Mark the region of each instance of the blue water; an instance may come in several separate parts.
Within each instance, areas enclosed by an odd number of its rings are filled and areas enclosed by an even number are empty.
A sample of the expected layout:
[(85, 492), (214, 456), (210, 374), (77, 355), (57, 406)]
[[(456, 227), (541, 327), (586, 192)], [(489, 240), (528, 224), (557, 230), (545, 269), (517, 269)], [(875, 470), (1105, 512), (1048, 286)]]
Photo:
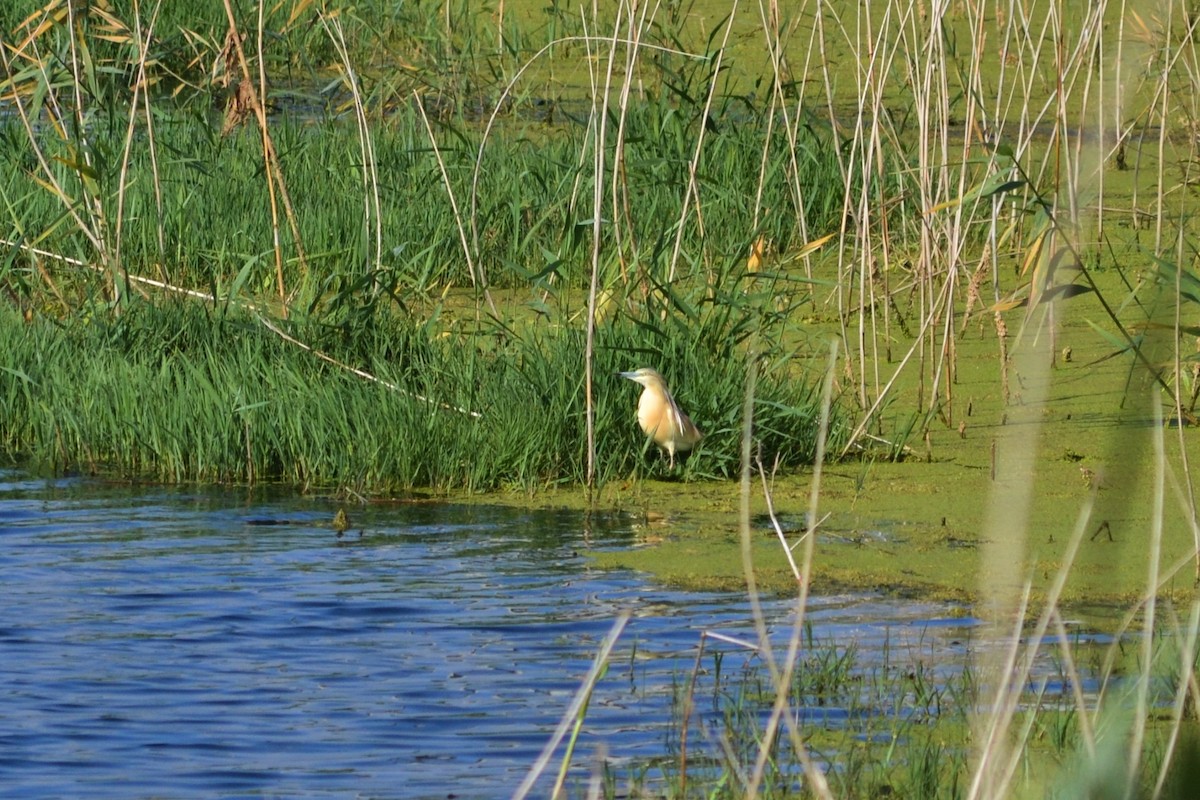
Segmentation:
[[(575, 774), (585, 775), (600, 752), (614, 765), (635, 764), (665, 755), (674, 686), (691, 672), (702, 631), (754, 639), (744, 596), (666, 590), (633, 573), (597, 571), (579, 552), (588, 547), (635, 547), (635, 518), (614, 513), (587, 521), (576, 511), (526, 511), (482, 505), (408, 505), (349, 507), (352, 526), (341, 538), (328, 526), (337, 506), (328, 501), (255, 492), (112, 487), (79, 478), (45, 482), (0, 471), (0, 785), (5, 796), (114, 798), (267, 796), (276, 797), (485, 798), (509, 796), (524, 778), (566, 709), (620, 611), (633, 613), (593, 698), (575, 758)], [(862, 596), (813, 598), (809, 615), (817, 638), (854, 644), (867, 661), (886, 649), (949, 664), (962, 661), (972, 621), (954, 618), (952, 608)], [(765, 610), (781, 646), (791, 631), (791, 603), (773, 602)], [(708, 640), (705, 651), (724, 650), (729, 672), (756, 658), (735, 645)], [(533, 796), (546, 796), (552, 777), (545, 777)]]

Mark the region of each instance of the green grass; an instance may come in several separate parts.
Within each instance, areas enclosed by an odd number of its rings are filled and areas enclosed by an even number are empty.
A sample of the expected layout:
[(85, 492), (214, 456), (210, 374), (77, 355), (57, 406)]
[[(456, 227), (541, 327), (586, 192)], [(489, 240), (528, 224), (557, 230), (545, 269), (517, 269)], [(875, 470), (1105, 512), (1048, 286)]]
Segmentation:
[[(364, 280), (393, 287), (402, 296), (448, 284), (471, 285), (453, 209), (420, 117), (410, 108), (372, 126), (381, 196), (382, 253), (376, 266), (373, 233), (364, 223), (360, 142), (353, 126), (319, 115), (314, 121), (283, 115), (272, 130), (307, 256), (305, 269), (284, 225), (285, 285), (300, 290), (301, 304), (341, 282)], [(223, 139), (213, 123), (195, 115), (174, 112), (156, 121), (157, 162), (146, 148), (135, 148), (128, 165), (120, 242), (122, 264), (130, 272), (206, 290), (248, 269), (244, 290), (255, 295), (274, 289), (271, 207), (258, 134), (246, 127)], [(511, 287), (560, 278), (575, 286), (585, 281), (589, 249), (591, 208), (571, 191), (576, 182), (588, 180), (589, 165), (579, 165), (579, 153), (587, 149), (584, 124), (506, 124), (488, 142), (481, 157), (473, 240), (478, 242), (475, 260), (493, 285)], [(754, 234), (764, 235), (782, 251), (797, 245), (797, 213), (812, 231), (835, 229), (841, 204), (833, 140), (811, 129), (798, 144), (803, 184), (828, 189), (810, 191), (802, 214), (789, 190), (783, 139), (777, 128), (772, 135), (777, 156), (769, 163), (762, 199), (774, 211), (757, 232), (751, 224), (765, 120), (760, 113), (729, 125), (711, 139), (701, 172), (707, 240), (706, 252), (687, 255), (722, 265), (744, 261)], [(631, 113), (625, 167), (630, 192), (620, 255), (643, 270), (663, 270), (663, 250), (670, 251), (688, 176), (689, 141), (696, 124), (657, 103)], [(94, 264), (93, 247), (76, 227), (62, 223), (60, 201), (35, 180), (36, 171), (18, 121), (9, 116), (0, 129), (0, 201), (8, 208), (11, 224), (25, 241)], [(116, 223), (125, 123), (118, 120), (97, 130), (90, 141), (96, 190), (112, 226)], [(461, 209), (468, 205), (481, 136), (477, 130), (448, 123), (439, 128), (439, 148)], [(16, 257), (10, 274), (31, 288), (40, 285), (28, 259)], [(42, 141), (50, 157), (70, 161), (69, 149), (49, 136)], [(59, 180), (69, 187), (76, 178), (62, 161), (53, 163)], [(616, 275), (615, 257), (606, 269)]]
[[(583, 337), (578, 329), (545, 325), (519, 335), (494, 324), (442, 338), (387, 312), (337, 327), (314, 320), (293, 322), (291, 334), (344, 363), (365, 369), (401, 389), (397, 392), (332, 366), (277, 336), (248, 314), (214, 311), (197, 303), (137, 304), (119, 318), (24, 323), (14, 312), (0, 312), (0, 346), (8, 355), (0, 385), (0, 440), (6, 453), (58, 472), (80, 470), (162, 481), (244, 482), (279, 481), (303, 487), (340, 487), (366, 494), (413, 488), (455, 489), (536, 488), (585, 480)], [(675, 382), (681, 402), (709, 435), (681, 473), (689, 477), (725, 477), (736, 472), (739, 435), (735, 417), (746, 365), (731, 348), (685, 340), (685, 330), (664, 330), (623, 320), (600, 329), (596, 366), (598, 475), (602, 481), (637, 473), (666, 474), (666, 467), (653, 448), (646, 453), (634, 420), (637, 392), (615, 372), (643, 363), (659, 363)], [(780, 368), (764, 376), (760, 397), (760, 440), (768, 458), (778, 453), (784, 466), (811, 462), (815, 441), (815, 402), (808, 382)]]
[[(866, 663), (853, 645), (806, 636), (788, 694), (789, 714), (796, 718), (806, 747), (824, 769), (833, 796), (846, 799), (900, 797), (910, 800), (939, 800), (965, 797), (972, 779), (974, 736), (971, 716), (988, 702), (988, 685), (965, 647), (958, 657), (922, 645), (886, 643), (879, 658)], [(605, 770), (606, 796), (742, 798), (743, 783), (763, 745), (763, 723), (776, 699), (776, 688), (762, 659), (726, 645), (710, 645), (695, 674), (681, 675), (676, 682), (673, 715), (662, 758)], [(1045, 643), (1046, 652), (1036, 678), (1022, 691), (1015, 729), (1027, 731), (1015, 796), (1056, 798), (1119, 797), (1129, 718), (1115, 709), (1130, 701), (1136, 681), (1104, 676), (1097, 663), (1086, 667), (1083, 677), (1107, 686), (1113, 712), (1078, 708), (1068, 689), (1073, 676), (1053, 660), (1057, 643)], [(817, 798), (786, 733), (765, 744), (769, 754), (757, 798)], [(1144, 769), (1135, 783), (1134, 797), (1149, 796), (1163, 762), (1171, 726), (1155, 723), (1146, 738)], [(1173, 636), (1163, 631), (1159, 636), (1150, 705), (1163, 710), (1172, 704)], [(1176, 798), (1197, 761), (1195, 721), (1187, 725), (1178, 765), (1167, 774), (1165, 797)], [(1111, 645), (1079, 640), (1067, 644), (1079, 665), (1102, 661)], [(1086, 715), (1095, 736), (1096, 756), (1089, 756), (1080, 716)], [(1125, 666), (1137, 672), (1139, 666), (1129, 658)], [(688, 766), (685, 788), (681, 764)]]

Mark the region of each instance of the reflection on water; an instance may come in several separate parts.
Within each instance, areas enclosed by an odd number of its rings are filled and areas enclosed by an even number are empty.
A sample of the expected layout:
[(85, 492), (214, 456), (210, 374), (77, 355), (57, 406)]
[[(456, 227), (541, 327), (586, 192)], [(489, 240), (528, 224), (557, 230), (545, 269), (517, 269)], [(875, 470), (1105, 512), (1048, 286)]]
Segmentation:
[[(0, 782), (11, 795), (113, 797), (267, 795), (274, 796), (505, 797), (518, 785), (550, 736), (619, 610), (633, 611), (608, 673), (595, 692), (576, 756), (583, 771), (600, 748), (620, 764), (663, 755), (674, 687), (692, 668), (701, 630), (754, 639), (747, 604), (741, 596), (679, 592), (652, 586), (635, 574), (596, 572), (578, 552), (585, 546), (618, 547), (632, 541), (631, 519), (615, 514), (585, 524), (579, 513), (455, 505), (412, 505), (351, 509), (351, 526), (341, 538), (330, 526), (335, 507), (323, 501), (232, 491), (114, 488), (80, 480), (40, 481), (0, 472), (0, 694)], [(813, 599), (809, 616), (816, 639), (856, 643), (860, 661), (921, 659), (950, 670), (962, 664), (971, 624), (946, 607), (848, 595)], [(790, 605), (772, 602), (766, 611), (781, 645), (790, 633)], [(727, 665), (754, 661), (746, 651), (710, 640), (705, 649), (725, 649)]]

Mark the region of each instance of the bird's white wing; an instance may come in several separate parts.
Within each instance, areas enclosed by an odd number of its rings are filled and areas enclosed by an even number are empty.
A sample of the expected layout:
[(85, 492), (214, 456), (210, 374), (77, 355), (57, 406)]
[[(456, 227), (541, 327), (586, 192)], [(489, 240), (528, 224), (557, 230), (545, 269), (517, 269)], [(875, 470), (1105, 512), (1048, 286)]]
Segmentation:
[(676, 431), (680, 435), (685, 435), (685, 431), (684, 422), (685, 416), (672, 396), (669, 392), (665, 394), (671, 411), (671, 422)]

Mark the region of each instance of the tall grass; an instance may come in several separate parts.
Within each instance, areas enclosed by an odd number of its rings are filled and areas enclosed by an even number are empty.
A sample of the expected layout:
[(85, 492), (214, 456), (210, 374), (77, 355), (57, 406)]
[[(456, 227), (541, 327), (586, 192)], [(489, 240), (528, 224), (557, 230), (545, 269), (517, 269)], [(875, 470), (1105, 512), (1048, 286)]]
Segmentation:
[[(363, 494), (413, 488), (526, 489), (583, 481), (583, 336), (575, 329), (517, 334), (496, 326), (440, 338), (433, 330), (384, 313), (334, 326), (302, 318), (289, 326), (289, 336), (379, 379), (370, 382), (282, 338), (253, 315), (181, 303), (138, 303), (119, 318), (28, 324), (12, 312), (3, 312), (0, 336), (6, 357), (0, 413), (4, 450), (58, 471), (110, 472), (148, 480), (234, 482), (281, 481), (304, 487), (346, 488)], [(735, 468), (738, 435), (724, 409), (736, 406), (743, 363), (728, 353), (687, 342), (675, 332), (642, 330), (625, 319), (601, 328), (597, 350), (599, 479), (669, 473), (656, 452), (647, 450), (632, 418), (637, 393), (615, 373), (641, 363), (665, 363), (693, 417), (704, 422), (709, 437), (687, 464), (687, 475), (721, 477)], [(768, 457), (795, 466), (812, 460), (813, 401), (805, 384), (777, 369), (763, 395), (761, 446)]]
[[(987, 703), (981, 677), (965, 647), (956, 658), (919, 641), (887, 643), (876, 659), (866, 659), (851, 643), (815, 638), (807, 631), (794, 677), (787, 687), (789, 711), (810, 734), (817, 765), (829, 782), (824, 794), (782, 736), (764, 743), (763, 717), (776, 700), (778, 685), (757, 654), (709, 638), (693, 674), (679, 676), (673, 697), (675, 711), (663, 758), (648, 762), (618, 763), (604, 769), (606, 797), (744, 797), (759, 750), (766, 745), (770, 752), (755, 797), (770, 798), (831, 796), (838, 798), (900, 797), (924, 800), (967, 796), (975, 773), (968, 734), (973, 714)], [(1082, 676), (1044, 652), (1033, 676), (1025, 683), (1010, 732), (1022, 742), (1018, 781), (1002, 796), (1067, 798), (1185, 796), (1197, 753), (1192, 742), (1169, 722), (1153, 723), (1146, 731), (1144, 753), (1148, 768), (1133, 776), (1127, 770), (1130, 709), (1139, 681), (1112, 677), (1102, 684), (1112, 703), (1103, 713), (1092, 703), (1081, 708), (1071, 691)], [(1195, 640), (1181, 642), (1170, 625), (1155, 632), (1149, 703), (1165, 712), (1175, 701), (1180, 649), (1194, 648)], [(1111, 646), (1083, 639), (1069, 646), (1079, 661), (1103, 661)], [(622, 673), (619, 650), (611, 659), (609, 673)], [(1124, 669), (1143, 670), (1137, 659), (1123, 658)], [(1135, 783), (1128, 794), (1125, 782), (1132, 777)]]
[[(128, 18), (99, 3), (74, 31), (55, 16), (65, 6), (53, 2), (43, 18), (31, 4), (8, 63), (9, 89), (24, 100), (31, 123), (47, 112), (57, 124), (24, 129), (9, 120), (7, 174), (0, 182), (17, 239), (115, 271), (130, 270), (205, 290), (245, 271), (247, 290), (273, 289), (285, 304), (307, 305), (330, 284), (372, 273), (363, 286), (421, 291), (473, 281), (472, 263), (493, 286), (522, 286), (585, 276), (589, 240), (602, 242), (600, 283), (712, 279), (713, 267), (744, 259), (754, 241), (764, 242), (771, 266), (812, 281), (815, 253), (803, 246), (833, 233), (837, 245), (816, 263), (823, 288), (812, 299), (835, 312), (844, 338), (851, 393), (864, 413), (852, 443), (858, 444), (901, 389), (922, 415), (918, 431), (963, 417), (966, 398), (955, 398), (956, 342), (965, 314), (1041, 299), (1049, 286), (1089, 282), (1052, 268), (1063, 259), (1092, 268), (1120, 246), (1111, 222), (1140, 221), (1141, 180), (1125, 216), (1101, 166), (1120, 163), (1165, 185), (1167, 163), (1185, 163), (1189, 128), (1187, 23), (1180, 17), (1131, 18), (1118, 3), (1094, 4), (1085, 12), (1045, 0), (1038, 7), (874, 4), (869, 8), (812, 3), (701, 25), (707, 6), (577, 18), (559, 7), (543, 18), (510, 6), (469, 22), (466, 6), (440, 2), (328, 12), (302, 3), (261, 15), (272, 36), (248, 57), (273, 74), (278, 114), (267, 124), (276, 160), (263, 174), (263, 133), (248, 129), (220, 138), (207, 116), (233, 86), (204, 76), (232, 74), (220, 51), (228, 23), (219, 15), (194, 14), (181, 26), (178, 6)], [(615, 95), (608, 119), (542, 79), (590, 48), (604, 56), (611, 79), (595, 81), (594, 96)], [(1151, 255), (1177, 263), (1184, 254), (1168, 226), (1188, 226), (1183, 194), (1159, 193)], [(283, 176), (294, 204), (291, 242), (270, 193)], [(475, 122), (493, 97), (508, 121), (481, 134)], [(608, 129), (606, 171), (594, 175), (594, 132)], [(427, 98), (435, 126), (432, 139), (413, 111), (414, 91)], [(601, 215), (583, 201), (588, 183), (603, 189)], [(1159, 73), (1136, 71), (1157, 53), (1171, 53)], [(257, 32), (259, 14), (235, 18), (242, 32)], [(378, 53), (394, 54), (402, 67), (385, 74)], [(569, 80), (579, 87), (596, 75), (572, 66)], [(308, 59), (299, 74), (281, 64), (299, 53)], [(1022, 266), (1014, 281), (1001, 267), (1015, 256)], [(296, 92), (297, 75), (325, 92)], [(441, 87), (432, 75), (442, 68), (457, 76)], [(68, 70), (39, 68), (53, 53)], [(352, 110), (358, 125), (339, 125), (335, 116)], [(1129, 347), (1138, 341), (1108, 313)], [(184, 59), (171, 46), (177, 39), (193, 48)], [(726, 36), (758, 45), (719, 46)], [(1125, 37), (1111, 42), (1114, 21)]]
[[(362, 149), (355, 129), (331, 117), (283, 117), (273, 124), (275, 146), (295, 200), (299, 228), (315, 274), (306, 280), (291, 248), (287, 248), (286, 282), (308, 297), (321, 293), (328, 279), (369, 274), (411, 293), (447, 284), (470, 285), (452, 209), (441, 190), (442, 178), (419, 115), (408, 111), (370, 129), (378, 187), (380, 243), (363, 231)], [(148, 149), (133, 149), (127, 163), (118, 160), (126, 132), (119, 124), (93, 133), (94, 177), (101, 198), (117, 197), (118, 179), (126, 182), (121, 259), (132, 271), (202, 288), (235, 275), (249, 262), (259, 262), (246, 289), (257, 293), (272, 285), (274, 276), (267, 254), (272, 237), (272, 220), (262, 175), (260, 144), (250, 129), (223, 138), (204, 118), (185, 113), (156, 121), (157, 158)], [(575, 161), (587, 131), (580, 126), (510, 125), (485, 148), (477, 194), (478, 261), (498, 287), (522, 286), (553, 275), (579, 286), (587, 259), (584, 235), (589, 212), (571, 204), (571, 186), (587, 174)], [(624, 179), (645, 188), (628, 199), (629, 237), (642, 252), (637, 271), (647, 270), (655, 252), (671, 246), (670, 234), (687, 178), (687, 155), (674, 146), (688, 126), (657, 107), (629, 114)], [(727, 263), (744, 260), (752, 232), (746, 224), (758, 177), (753, 164), (762, 117), (758, 115), (712, 138), (705, 178), (713, 183), (706, 233), (717, 243), (709, 257)], [(61, 216), (60, 200), (40, 187), (22, 134), (10, 120), (3, 146), (9, 157), (0, 162), (0, 190), (19, 230), (43, 247), (75, 258), (88, 259), (93, 243), (75, 227), (43, 224)], [(454, 196), (467, 197), (478, 137), (474, 132), (448, 123), (439, 126), (438, 143)], [(779, 212), (760, 232), (775, 241), (795, 240), (786, 221), (794, 216), (781, 176), (775, 171), (763, 185), (764, 200)], [(816, 132), (800, 141), (807, 182), (828, 185), (834, 174), (833, 145)], [(831, 193), (805, 217), (807, 226), (825, 229), (837, 218)], [(49, 135), (41, 139), (59, 181), (71, 171)], [(161, 190), (161, 212), (156, 205), (155, 188)]]

